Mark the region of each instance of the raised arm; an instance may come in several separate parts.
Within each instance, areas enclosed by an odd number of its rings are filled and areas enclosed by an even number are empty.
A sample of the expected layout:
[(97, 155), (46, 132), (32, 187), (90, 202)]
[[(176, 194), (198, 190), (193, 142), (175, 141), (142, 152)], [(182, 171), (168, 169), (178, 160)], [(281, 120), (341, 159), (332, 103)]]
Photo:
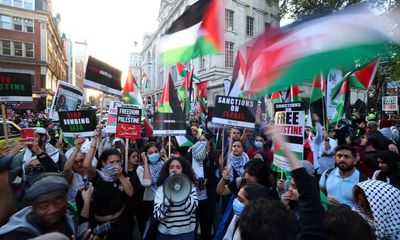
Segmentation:
[(102, 125), (98, 125), (94, 133), (94, 136), (91, 142), (89, 151), (88, 152), (85, 157), (83, 164), (83, 167), (86, 169), (90, 168), (92, 160), (95, 155), (97, 149), (96, 147), (97, 142), (100, 141), (101, 137)]
[(84, 138), (79, 138), (75, 139), (75, 147), (74, 149), (64, 166), (63, 173), (64, 171), (64, 176), (69, 183), (71, 183), (72, 179), (72, 174), (74, 162), (78, 153), (80, 150), (82, 145), (85, 140)]

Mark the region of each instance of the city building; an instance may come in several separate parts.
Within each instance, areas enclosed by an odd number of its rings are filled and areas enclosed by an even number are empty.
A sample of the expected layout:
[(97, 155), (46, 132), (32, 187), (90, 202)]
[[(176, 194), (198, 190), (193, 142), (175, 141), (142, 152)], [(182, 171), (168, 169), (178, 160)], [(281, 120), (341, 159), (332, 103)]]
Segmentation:
[(50, 107), (56, 86), (58, 80), (66, 80), (67, 74), (67, 61), (63, 43), (61, 40), (59, 27), (61, 19), (59, 14), (53, 19), (51, 9), (51, 0), (0, 0), (0, 71), (5, 72), (26, 73), (32, 75), (33, 102), (13, 105), (13, 109), (43, 111)]
[[(275, 1), (231, 0), (224, 0), (225, 9), (221, 10), (224, 15), (224, 25), (225, 51), (218, 55), (210, 55), (194, 59), (185, 64), (194, 70), (194, 74), (202, 81), (208, 81), (208, 101), (209, 105), (214, 105), (215, 96), (219, 94), (224, 94), (223, 83), (224, 79), (231, 79), (232, 72), (235, 58), (238, 50), (245, 54), (246, 49), (245, 44), (256, 38), (260, 34), (262, 33), (269, 24), (274, 24), (278, 25), (278, 13), (277, 6), (272, 3)], [(170, 73), (174, 82), (176, 87), (181, 84), (182, 79), (178, 77), (176, 66), (161, 65), (157, 49), (157, 42), (160, 37), (183, 12), (190, 5), (196, 2), (195, 0), (162, 0), (160, 6), (158, 20), (159, 24), (156, 31), (145, 35), (143, 41), (143, 48), (141, 52), (141, 63), (142, 74), (146, 73), (149, 79), (147, 86), (142, 86), (143, 96), (149, 99), (152, 103), (159, 98), (165, 81)]]
[(140, 81), (142, 77), (141, 70), (141, 57), (140, 52), (137, 46), (137, 42), (135, 40), (134, 45), (133, 53), (132, 51), (130, 54), (130, 69), (137, 82), (139, 82)]

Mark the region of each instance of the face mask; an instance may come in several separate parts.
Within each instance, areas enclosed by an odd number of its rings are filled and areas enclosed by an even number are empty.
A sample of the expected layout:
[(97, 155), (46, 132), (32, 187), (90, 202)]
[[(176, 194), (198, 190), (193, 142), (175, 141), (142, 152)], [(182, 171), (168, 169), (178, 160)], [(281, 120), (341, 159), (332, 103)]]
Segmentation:
[(159, 153), (154, 153), (149, 155), (148, 156), (148, 160), (149, 160), (151, 164), (153, 164), (157, 163), (158, 159), (159, 161), (160, 155)]
[(244, 208), (244, 206), (236, 197), (233, 202), (233, 209), (234, 213), (238, 216), (240, 216), (240, 215)]
[(262, 148), (263, 147), (263, 143), (259, 141), (255, 141), (255, 144), (256, 148)]
[(106, 163), (103, 167), (103, 172), (109, 176), (111, 176), (115, 175), (115, 168), (114, 164)]
[(25, 177), (26, 175), (26, 180), (30, 185), (34, 179), (41, 174), (46, 172), (44, 167), (42, 166), (37, 166), (35, 167), (29, 168), (26, 172)]

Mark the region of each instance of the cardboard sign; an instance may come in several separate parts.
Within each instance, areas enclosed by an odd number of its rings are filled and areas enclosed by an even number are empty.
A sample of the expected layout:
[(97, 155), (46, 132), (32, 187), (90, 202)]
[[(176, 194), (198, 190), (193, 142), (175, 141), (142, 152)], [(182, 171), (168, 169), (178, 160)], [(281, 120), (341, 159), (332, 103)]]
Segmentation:
[(74, 111), (78, 109), (82, 103), (83, 99), (83, 91), (79, 88), (73, 85), (63, 81), (58, 81), (58, 84), (55, 96), (53, 99), (52, 106), (51, 106), (49, 114), (49, 118), (54, 119), (52, 120), (57, 121), (59, 120), (58, 113), (60, 111)]
[(85, 77), (84, 85), (90, 87), (94, 88), (103, 92), (108, 93), (113, 95), (122, 96), (121, 89), (122, 91), (121, 84), (121, 76), (122, 72), (119, 70), (99, 60), (89, 56), (86, 70)]
[[(294, 153), (298, 159), (303, 160), (303, 144), (304, 136), (305, 116), (305, 112), (301, 102), (291, 102), (289, 103), (278, 103), (274, 105), (275, 115), (275, 125), (280, 128), (281, 134), (287, 138), (288, 142), (288, 149)], [(277, 167), (286, 170), (290, 170), (288, 167), (288, 163), (287, 159), (278, 145), (275, 145), (274, 154), (273, 164)]]
[(28, 146), (32, 146), (32, 145), (34, 141), (34, 129), (32, 128), (22, 128), (21, 131), (21, 139), (20, 141), (25, 143)]
[(222, 124), (237, 127), (251, 128), (255, 128), (255, 119), (257, 107), (257, 100), (244, 99), (240, 98), (225, 96), (216, 96), (216, 100), (215, 107), (212, 118), (212, 122), (218, 124)]
[(84, 137), (89, 137), (93, 136), (93, 133), (96, 128), (97, 123), (96, 114), (96, 110), (83, 110), (79, 111), (65, 111), (59, 112), (60, 126), (62, 130), (65, 137), (77, 137), (75, 136)]
[(135, 105), (124, 105), (122, 106), (117, 108), (116, 131), (116, 137), (123, 138), (138, 139), (140, 138), (141, 126), (141, 113), (142, 109), (139, 106)]
[(397, 112), (398, 110), (398, 97), (396, 96), (383, 96), (382, 99), (382, 110), (386, 112)]
[(163, 113), (157, 112), (154, 116), (153, 134), (156, 136), (171, 135), (184, 135), (186, 134), (186, 130), (185, 115), (183, 112), (171, 113)]
[(107, 114), (107, 119), (105, 131), (107, 133), (116, 133), (117, 117), (117, 113), (118, 109), (117, 108), (122, 106), (123, 104), (123, 102), (114, 101), (110, 101), (108, 115)]
[(29, 74), (16, 73), (4, 72), (0, 72), (0, 102), (33, 102), (32, 95), (32, 87), (33, 75)]

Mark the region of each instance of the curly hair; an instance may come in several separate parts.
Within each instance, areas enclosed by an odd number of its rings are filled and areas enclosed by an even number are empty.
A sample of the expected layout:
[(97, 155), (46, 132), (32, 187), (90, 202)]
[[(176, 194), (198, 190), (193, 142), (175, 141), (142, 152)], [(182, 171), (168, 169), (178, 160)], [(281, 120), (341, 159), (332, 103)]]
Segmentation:
[(195, 177), (191, 167), (188, 162), (188, 161), (181, 157), (172, 157), (169, 159), (164, 163), (159, 175), (157, 182), (157, 186), (162, 186), (166, 180), (170, 175), (169, 172), (169, 168), (172, 162), (172, 161), (176, 160), (176, 161), (180, 162), (180, 163), (182, 167), (182, 173), (186, 175), (190, 180), (193, 183), (195, 183)]

